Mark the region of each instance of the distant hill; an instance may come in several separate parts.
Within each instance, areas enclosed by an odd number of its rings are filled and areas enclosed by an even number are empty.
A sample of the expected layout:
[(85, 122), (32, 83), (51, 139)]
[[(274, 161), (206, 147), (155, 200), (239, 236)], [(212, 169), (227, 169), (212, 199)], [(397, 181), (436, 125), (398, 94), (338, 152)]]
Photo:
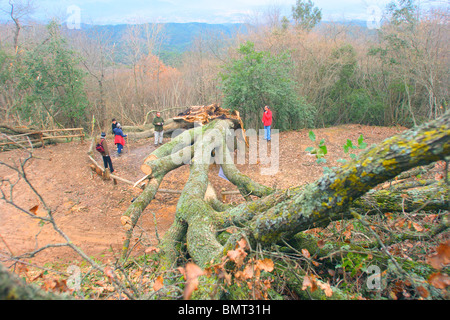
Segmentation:
[[(160, 52), (155, 52), (162, 57), (165, 62), (175, 63), (173, 60), (184, 52), (190, 49), (195, 39), (202, 35), (203, 36), (218, 34), (227, 37), (232, 37), (239, 32), (247, 32), (247, 25), (239, 23), (233, 24), (212, 24), (192, 22), (190, 23), (164, 23), (162, 33), (162, 42)], [(103, 34), (107, 36), (111, 45), (115, 44), (118, 62), (126, 63), (126, 59), (128, 48), (126, 48), (124, 38), (126, 37), (128, 24), (106, 25), (92, 25), (82, 24), (81, 29), (89, 35)], [(76, 32), (76, 30), (72, 30), (68, 32)]]
[[(231, 38), (238, 33), (246, 33), (250, 27), (248, 24), (241, 23), (213, 24), (193, 22), (187, 23), (163, 23), (163, 40), (159, 52), (155, 52), (166, 63), (170, 65), (176, 65), (181, 55), (192, 47), (194, 40), (200, 36), (222, 35), (226, 38)], [(94, 25), (82, 24), (81, 29), (89, 35), (102, 34), (106, 35), (109, 39), (110, 45), (115, 45), (116, 49), (116, 62), (121, 63), (127, 63), (127, 56), (131, 53), (131, 49), (126, 47), (126, 43), (123, 38), (126, 37), (128, 24), (106, 25)], [(358, 20), (330, 22), (322, 21), (318, 27), (319, 31), (323, 27), (330, 23), (335, 23), (358, 28), (367, 29), (366, 22)], [(75, 29), (69, 32), (76, 32)]]

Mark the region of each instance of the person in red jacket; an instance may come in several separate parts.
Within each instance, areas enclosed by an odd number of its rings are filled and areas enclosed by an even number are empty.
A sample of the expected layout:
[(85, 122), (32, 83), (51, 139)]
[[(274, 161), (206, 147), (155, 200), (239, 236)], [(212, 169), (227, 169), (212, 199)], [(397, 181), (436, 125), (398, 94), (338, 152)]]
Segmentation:
[(118, 155), (120, 156), (123, 148), (125, 144), (125, 140), (124, 138), (128, 136), (123, 133), (120, 123), (117, 123), (117, 125), (115, 129), (114, 130), (115, 138), (114, 142), (117, 146)]
[(270, 141), (271, 139), (271, 133), (272, 117), (272, 113), (269, 107), (265, 105), (264, 109), (265, 109), (262, 120), (264, 126), (265, 134), (265, 135), (264, 139)]

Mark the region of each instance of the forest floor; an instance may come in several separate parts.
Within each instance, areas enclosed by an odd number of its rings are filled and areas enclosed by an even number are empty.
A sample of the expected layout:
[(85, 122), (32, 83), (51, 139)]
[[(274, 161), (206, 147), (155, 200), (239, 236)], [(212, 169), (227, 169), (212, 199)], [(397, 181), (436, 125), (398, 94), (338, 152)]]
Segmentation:
[[(25, 165), (25, 171), (30, 182), (51, 210), (58, 226), (71, 240), (77, 246), (89, 256), (104, 262), (112, 262), (119, 257), (125, 234), (120, 218), (129, 206), (132, 200), (139, 195), (141, 190), (119, 181), (115, 184), (110, 180), (103, 180), (92, 172), (87, 154), (91, 141), (75, 142), (52, 145), (33, 150), (33, 158)], [(265, 165), (245, 163), (237, 166), (241, 171), (256, 181), (272, 187), (285, 188), (312, 182), (323, 174), (323, 166), (331, 167), (340, 165), (338, 159), (350, 159), (349, 155), (344, 153), (343, 146), (349, 138), (354, 144), (361, 134), (368, 145), (376, 144), (387, 138), (406, 129), (399, 127), (380, 127), (356, 125), (347, 125), (336, 127), (313, 130), (319, 142), (324, 137), (328, 150), (327, 163), (323, 165), (316, 164), (314, 157), (305, 152), (306, 147), (315, 146), (308, 137), (309, 129), (279, 133), (280, 152), (279, 166), (275, 175), (261, 175), (261, 169)], [(42, 225), (39, 220), (31, 218), (17, 208), (0, 200), (0, 261), (11, 255), (17, 256), (49, 244), (65, 243), (65, 240), (48, 224)], [(162, 237), (173, 221), (179, 195), (175, 194), (158, 193), (144, 212), (135, 230), (133, 240), (140, 239), (133, 248), (133, 254), (142, 254), (148, 246), (156, 246), (158, 237)], [(116, 152), (112, 152), (112, 160), (116, 175), (131, 181), (137, 181), (143, 177), (140, 167), (144, 158), (154, 150), (153, 138), (130, 142), (125, 148), (124, 154), (118, 157)], [(13, 188), (13, 198), (15, 205), (27, 210), (39, 204), (36, 215), (45, 215), (42, 204), (39, 199), (23, 181), (18, 181), (16, 173), (4, 166), (0, 166), (0, 178), (18, 183)], [(83, 259), (68, 247), (46, 249), (35, 256), (31, 262), (38, 264), (49, 263), (53, 265), (79, 262)], [(189, 175), (189, 166), (184, 166), (166, 175), (160, 188), (178, 190), (182, 190)], [(218, 166), (213, 166), (210, 175), (210, 180), (218, 193), (223, 189), (229, 191), (237, 189), (234, 185), (218, 176), (219, 170)], [(0, 153), (0, 160), (12, 165), (17, 164), (25, 155), (22, 151), (15, 150)], [(226, 201), (241, 202), (243, 197), (239, 195), (228, 195)], [(3, 181), (1, 187), (4, 192), (10, 193), (10, 185)], [(99, 164), (103, 164), (100, 154), (95, 151), (95, 158)], [(109, 136), (109, 149), (115, 149)]]

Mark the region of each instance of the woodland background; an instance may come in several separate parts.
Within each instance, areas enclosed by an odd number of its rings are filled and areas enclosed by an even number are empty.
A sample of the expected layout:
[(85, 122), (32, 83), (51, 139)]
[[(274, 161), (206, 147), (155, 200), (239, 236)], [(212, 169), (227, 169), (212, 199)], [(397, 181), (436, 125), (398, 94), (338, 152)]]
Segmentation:
[(4, 9), (12, 19), (0, 26), (0, 119), (6, 123), (49, 128), (58, 127), (91, 127), (93, 116), (101, 129), (115, 116), (126, 125), (136, 125), (148, 121), (148, 111), (167, 110), (163, 116), (168, 117), (190, 106), (218, 103), (225, 108), (238, 109), (248, 126), (259, 127), (262, 109), (267, 103), (274, 110), (275, 126), (280, 130), (330, 126), (348, 123), (386, 126), (399, 125), (410, 127), (436, 117), (448, 110), (449, 56), (448, 8), (431, 11), (420, 11), (414, 1), (400, 1), (387, 6), (379, 29), (369, 29), (365, 23), (339, 22), (321, 22), (320, 10), (316, 15), (306, 1), (299, 1), (291, 17), (283, 17), (275, 6), (250, 19), (249, 23), (230, 25), (141, 23), (111, 26), (81, 25), (79, 29), (70, 29), (56, 19), (46, 25), (31, 21), (30, 16), (39, 5), (24, 1), (11, 5), (5, 4)]

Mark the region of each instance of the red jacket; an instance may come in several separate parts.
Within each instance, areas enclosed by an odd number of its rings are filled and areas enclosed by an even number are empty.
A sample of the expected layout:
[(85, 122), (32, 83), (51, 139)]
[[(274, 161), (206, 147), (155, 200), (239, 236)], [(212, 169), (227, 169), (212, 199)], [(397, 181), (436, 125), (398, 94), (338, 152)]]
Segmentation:
[(272, 113), (270, 109), (266, 111), (264, 111), (264, 112), (262, 120), (265, 127), (266, 126), (271, 126), (272, 122)]
[(115, 136), (114, 143), (116, 144), (120, 144), (124, 146), (125, 146), (125, 141), (124, 137), (128, 136), (126, 135), (124, 135), (122, 130), (119, 128), (115, 128), (114, 130)]

